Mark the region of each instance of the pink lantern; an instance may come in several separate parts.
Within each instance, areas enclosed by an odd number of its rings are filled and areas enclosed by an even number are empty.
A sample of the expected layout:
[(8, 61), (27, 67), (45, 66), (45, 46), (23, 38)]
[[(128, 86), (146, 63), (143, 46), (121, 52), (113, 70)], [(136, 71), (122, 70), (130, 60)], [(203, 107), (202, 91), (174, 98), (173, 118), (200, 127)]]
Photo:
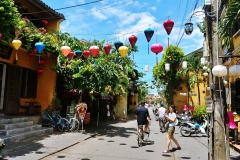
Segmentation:
[(106, 44), (104, 47), (104, 49), (107, 56), (109, 54), (111, 49), (111, 45), (110, 44)]
[(183, 111), (187, 111), (188, 109), (187, 105), (184, 105), (183, 110)]
[(61, 49), (62, 54), (66, 57), (71, 51), (71, 48), (68, 46), (62, 46)]
[(93, 57), (96, 57), (98, 55), (99, 51), (99, 47), (97, 46), (91, 46), (89, 49), (91, 54), (92, 54)]
[(229, 111), (227, 112), (229, 121), (228, 126), (230, 129), (238, 129), (238, 127), (235, 123), (234, 120), (234, 116), (232, 112)]
[(158, 60), (157, 55), (158, 53), (162, 52), (163, 48), (163, 46), (161, 44), (157, 43), (153, 44), (151, 47), (151, 51), (155, 53), (156, 55), (156, 66), (158, 64)]

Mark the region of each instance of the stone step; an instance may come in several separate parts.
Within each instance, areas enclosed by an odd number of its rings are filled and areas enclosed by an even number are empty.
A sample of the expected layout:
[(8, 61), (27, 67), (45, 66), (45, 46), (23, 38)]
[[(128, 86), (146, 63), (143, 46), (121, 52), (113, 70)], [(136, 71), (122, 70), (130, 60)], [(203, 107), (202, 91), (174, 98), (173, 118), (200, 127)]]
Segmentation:
[(14, 123), (25, 122), (29, 121), (29, 118), (27, 117), (17, 117), (9, 118), (3, 117), (1, 118), (0, 119), (0, 124), (10, 124)]
[(29, 138), (39, 135), (48, 133), (52, 133), (53, 132), (53, 128), (52, 127), (48, 127), (48, 128), (43, 127), (41, 128), (25, 132), (20, 133), (7, 136), (3, 135), (0, 136), (0, 138), (2, 138), (3, 139), (5, 144), (6, 144), (20, 140)]
[(28, 126), (23, 128), (17, 128), (6, 130), (0, 130), (0, 134), (8, 136), (9, 135), (11, 135), (24, 132), (30, 131), (42, 128), (42, 126), (40, 125), (30, 125), (32, 126)]
[(26, 122), (12, 123), (3, 124), (2, 122), (0, 125), (0, 129), (7, 130), (11, 129), (20, 128), (27, 127), (33, 125), (33, 122), (32, 121), (28, 121)]

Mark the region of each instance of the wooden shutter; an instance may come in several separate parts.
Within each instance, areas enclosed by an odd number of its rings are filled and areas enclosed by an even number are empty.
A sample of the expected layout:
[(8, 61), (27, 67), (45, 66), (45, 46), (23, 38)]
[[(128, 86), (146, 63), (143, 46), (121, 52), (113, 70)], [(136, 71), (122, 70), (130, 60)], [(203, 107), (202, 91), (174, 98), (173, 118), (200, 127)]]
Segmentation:
[(38, 75), (36, 71), (30, 70), (29, 69), (28, 80), (28, 85), (27, 96), (31, 98), (36, 98), (37, 92), (37, 85)]
[(235, 104), (236, 100), (236, 83), (235, 82), (231, 82), (230, 84), (231, 90), (231, 111), (234, 112), (236, 111), (236, 102)]
[(8, 67), (8, 72), (6, 92), (6, 101), (5, 110), (5, 114), (18, 114), (19, 108), (19, 102), (21, 86), (21, 67), (10, 65)]

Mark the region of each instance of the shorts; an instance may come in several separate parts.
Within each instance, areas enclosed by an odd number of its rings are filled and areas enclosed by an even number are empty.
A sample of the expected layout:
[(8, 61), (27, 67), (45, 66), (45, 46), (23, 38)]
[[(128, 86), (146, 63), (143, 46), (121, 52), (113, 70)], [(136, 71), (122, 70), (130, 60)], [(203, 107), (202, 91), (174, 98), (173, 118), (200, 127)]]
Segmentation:
[(138, 125), (144, 125), (148, 124), (148, 120), (146, 118), (146, 120), (138, 122), (137, 121)]
[(168, 131), (168, 135), (169, 135), (173, 136), (175, 129), (175, 127), (173, 126), (169, 126)]
[(162, 121), (166, 118), (163, 116), (159, 116), (159, 122), (161, 120)]

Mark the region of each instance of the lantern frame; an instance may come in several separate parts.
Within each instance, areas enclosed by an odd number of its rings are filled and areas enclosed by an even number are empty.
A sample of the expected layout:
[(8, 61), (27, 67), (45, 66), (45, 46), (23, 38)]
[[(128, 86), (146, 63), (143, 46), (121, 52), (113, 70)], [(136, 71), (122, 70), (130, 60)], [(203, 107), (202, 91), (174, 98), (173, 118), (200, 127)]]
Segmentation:
[(184, 27), (185, 32), (187, 35), (191, 35), (191, 34), (193, 31), (193, 22), (192, 24), (189, 20), (189, 22), (185, 23), (185, 29)]

